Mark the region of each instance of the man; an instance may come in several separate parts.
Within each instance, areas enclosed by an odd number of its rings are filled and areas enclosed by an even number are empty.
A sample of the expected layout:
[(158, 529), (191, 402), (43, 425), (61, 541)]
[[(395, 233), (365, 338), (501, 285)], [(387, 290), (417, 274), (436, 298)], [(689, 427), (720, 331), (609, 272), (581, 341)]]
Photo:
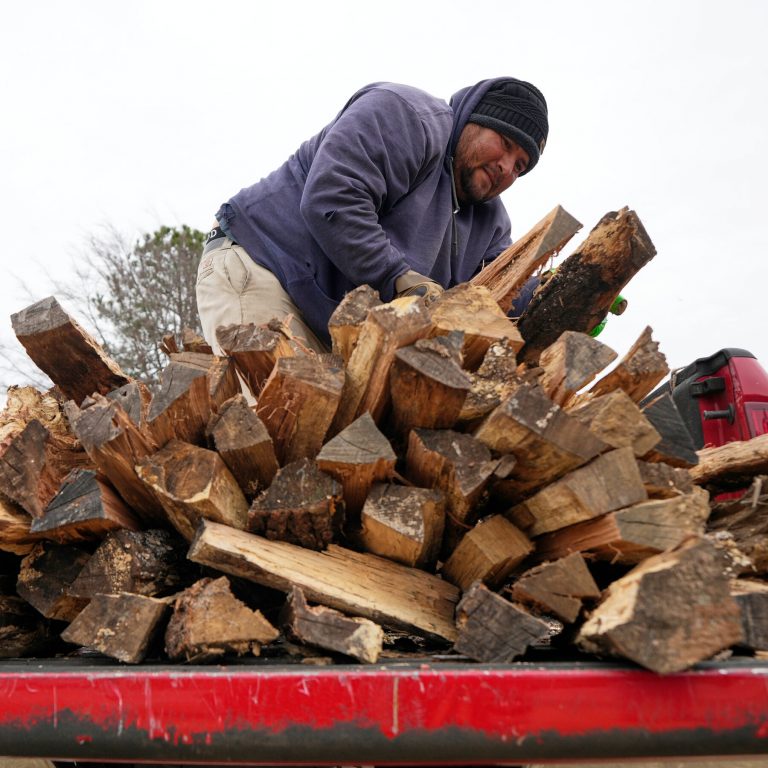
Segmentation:
[(233, 323), (262, 323), (292, 314), (292, 332), (313, 349), (325, 352), (329, 343), (327, 320), (347, 291), (367, 283), (387, 302), (399, 295), (436, 296), (444, 289), (466, 281), (510, 244), (510, 221), (498, 195), (537, 164), (548, 134), (547, 105), (542, 93), (532, 84), (509, 77), (482, 81), (455, 94), (449, 104), (413, 87), (379, 82), (359, 90), (330, 124), (309, 140), (275, 172), (223, 203), (216, 215), (217, 223), (208, 238), (198, 272), (197, 295), (204, 336), (217, 352), (216, 327)]

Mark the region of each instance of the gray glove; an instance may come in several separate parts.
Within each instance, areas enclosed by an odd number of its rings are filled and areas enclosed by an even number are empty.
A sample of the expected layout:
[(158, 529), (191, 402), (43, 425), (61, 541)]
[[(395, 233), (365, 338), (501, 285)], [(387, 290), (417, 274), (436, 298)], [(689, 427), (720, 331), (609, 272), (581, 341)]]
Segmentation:
[(410, 296), (417, 296), (424, 297), (427, 303), (436, 299), (443, 292), (444, 288), (431, 279), (412, 270), (410, 270), (396, 279), (395, 283), (396, 297), (398, 298)]

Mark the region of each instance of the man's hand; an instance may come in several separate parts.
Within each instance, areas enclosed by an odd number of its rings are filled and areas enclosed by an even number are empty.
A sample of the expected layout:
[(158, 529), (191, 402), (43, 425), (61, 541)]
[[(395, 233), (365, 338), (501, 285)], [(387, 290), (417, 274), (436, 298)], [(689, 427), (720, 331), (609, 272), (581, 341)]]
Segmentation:
[(395, 283), (396, 297), (419, 296), (424, 297), (427, 303), (436, 299), (444, 291), (443, 287), (431, 279), (412, 270), (410, 270), (396, 279)]

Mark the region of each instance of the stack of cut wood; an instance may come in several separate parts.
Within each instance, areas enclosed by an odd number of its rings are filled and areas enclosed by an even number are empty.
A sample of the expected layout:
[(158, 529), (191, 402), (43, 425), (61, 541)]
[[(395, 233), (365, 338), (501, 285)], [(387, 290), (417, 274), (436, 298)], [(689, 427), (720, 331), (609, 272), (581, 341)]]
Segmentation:
[(0, 425), (0, 656), (68, 652), (84, 647), (132, 664), (157, 653), (174, 660), (210, 660), (234, 653), (340, 654), (366, 663), (413, 648), (483, 661), (505, 662), (551, 648), (625, 657), (660, 673), (680, 670), (733, 646), (768, 649), (763, 577), (768, 570), (762, 486), (712, 516), (708, 492), (721, 482), (742, 484), (768, 469), (763, 440), (696, 454), (668, 393), (641, 404), (669, 371), (649, 328), (610, 372), (601, 375), (618, 355), (586, 333), (604, 317), (618, 292), (655, 252), (634, 212), (609, 213), (542, 287), (517, 322), (506, 316), (512, 300), (529, 276), (543, 267), (581, 225), (559, 207), (471, 282), (449, 290), (429, 307), (415, 297), (383, 304), (367, 285), (349, 293), (330, 320), (333, 354), (315, 355), (293, 340), (282, 322), (219, 328), (218, 340), (227, 355), (219, 358), (200, 338), (163, 339), (169, 362), (156, 393), (125, 375), (52, 297), (13, 315), (14, 330), (32, 359), (56, 384), (50, 392), (12, 387)]

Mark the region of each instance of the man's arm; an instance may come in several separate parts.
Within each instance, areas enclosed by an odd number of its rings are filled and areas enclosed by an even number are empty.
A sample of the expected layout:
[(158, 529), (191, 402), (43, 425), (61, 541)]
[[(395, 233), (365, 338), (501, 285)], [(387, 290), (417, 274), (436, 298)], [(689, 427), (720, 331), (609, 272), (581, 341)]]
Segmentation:
[[(379, 223), (379, 215), (390, 209), (442, 160), (441, 130), (430, 131), (410, 104), (396, 94), (386, 89), (374, 89), (350, 104), (328, 131), (317, 151), (307, 178), (301, 204), (301, 213), (311, 233), (330, 260), (355, 284), (367, 283), (379, 291), (383, 300), (389, 301), (395, 293), (395, 279), (411, 269), (406, 256), (392, 245)], [(437, 117), (449, 130), (450, 118), (447, 106), (445, 116)]]

